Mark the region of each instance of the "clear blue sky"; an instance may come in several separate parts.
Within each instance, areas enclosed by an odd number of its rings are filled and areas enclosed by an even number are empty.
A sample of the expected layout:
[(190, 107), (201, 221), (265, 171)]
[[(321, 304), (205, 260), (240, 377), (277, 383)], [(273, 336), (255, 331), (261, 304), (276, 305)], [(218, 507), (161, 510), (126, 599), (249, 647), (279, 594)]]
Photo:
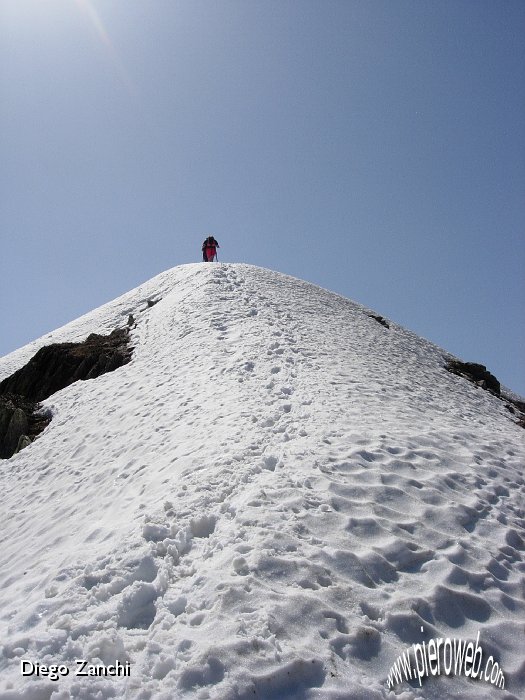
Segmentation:
[(1, 281), (0, 354), (6, 353), (96, 307), (173, 265), (200, 260), (200, 244), (209, 233), (221, 243), (220, 260), (249, 262), (298, 276), (353, 298), (465, 359), (484, 363), (505, 384), (525, 395), (525, 2), (519, 0), (0, 0), (0, 167)]

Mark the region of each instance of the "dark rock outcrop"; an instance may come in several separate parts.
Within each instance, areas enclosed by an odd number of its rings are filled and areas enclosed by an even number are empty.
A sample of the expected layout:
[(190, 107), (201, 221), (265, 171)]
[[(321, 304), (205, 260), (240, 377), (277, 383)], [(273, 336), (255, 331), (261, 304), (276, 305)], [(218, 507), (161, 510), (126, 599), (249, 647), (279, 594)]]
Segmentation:
[(387, 328), (390, 328), (388, 321), (383, 317), (375, 314), (369, 313), (368, 316), (372, 318), (382, 325)]
[(484, 365), (469, 362), (465, 363), (458, 360), (449, 359), (445, 366), (448, 371), (455, 374), (463, 377), (475, 384), (488, 391), (505, 402), (506, 408), (517, 417), (517, 425), (525, 428), (525, 402), (516, 399), (502, 393), (500, 383), (495, 376), (490, 373)]
[(26, 365), (0, 383), (0, 458), (8, 458), (31, 442), (50, 423), (50, 416), (42, 413), (38, 404), (56, 392), (79, 380), (93, 379), (105, 373), (117, 369), (131, 360), (132, 349), (129, 345), (129, 329), (116, 329), (108, 336), (92, 334), (83, 342), (53, 344), (41, 348)]
[(76, 381), (95, 378), (107, 372), (114, 370), (130, 361), (132, 350), (128, 347), (129, 337), (129, 329), (116, 329), (108, 336), (92, 334), (82, 343), (61, 343), (42, 347), (26, 365), (0, 383), (0, 395), (7, 393), (17, 394), (31, 401), (41, 401)]
[(516, 416), (517, 420), (517, 424), (524, 428), (525, 428), (525, 402), (523, 401), (517, 400), (508, 396), (503, 397), (506, 401), (506, 407), (510, 412)]
[(51, 419), (50, 415), (42, 411), (40, 406), (34, 402), (28, 401), (16, 394), (0, 395), (0, 458), (5, 459), (11, 457), (30, 443), (49, 423)]
[(469, 362), (465, 363), (458, 360), (449, 360), (445, 368), (450, 372), (463, 377), (498, 396), (499, 398), (501, 388), (500, 383), (495, 376), (490, 373), (484, 365)]

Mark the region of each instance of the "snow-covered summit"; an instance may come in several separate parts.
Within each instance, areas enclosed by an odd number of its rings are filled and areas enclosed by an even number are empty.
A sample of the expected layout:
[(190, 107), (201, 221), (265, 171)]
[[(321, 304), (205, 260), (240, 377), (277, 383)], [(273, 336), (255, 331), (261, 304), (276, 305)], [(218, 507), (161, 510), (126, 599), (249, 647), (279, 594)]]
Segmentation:
[[(0, 537), (0, 699), (133, 698), (243, 699), (252, 698), (388, 698), (388, 670), (407, 646), (438, 637), (477, 638), (499, 663), (505, 675), (506, 691), (461, 677), (432, 677), (422, 685), (399, 682), (396, 697), (525, 697), (523, 572), (524, 568), (524, 433), (498, 398), (444, 369), (448, 353), (395, 324), (382, 325), (362, 306), (303, 281), (249, 265), (219, 263), (180, 266), (0, 360), (0, 380), (18, 370), (44, 344), (76, 341), (131, 324), (132, 361), (114, 372), (67, 387), (44, 402), (54, 418), (42, 436), (15, 457), (0, 462), (2, 531)], [(75, 659), (95, 664), (129, 664), (130, 677), (76, 677)], [(40, 664), (61, 664), (71, 672), (57, 680), (20, 674), (21, 659)]]

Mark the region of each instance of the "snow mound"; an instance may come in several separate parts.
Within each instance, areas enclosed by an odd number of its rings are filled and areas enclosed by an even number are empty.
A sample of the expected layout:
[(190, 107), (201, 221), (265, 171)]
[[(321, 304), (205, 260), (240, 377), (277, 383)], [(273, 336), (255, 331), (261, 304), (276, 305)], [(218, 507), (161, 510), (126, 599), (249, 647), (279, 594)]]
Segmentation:
[[(461, 676), (398, 683), (397, 698), (517, 698), (525, 696), (523, 571), (525, 554), (524, 511), (524, 435), (500, 399), (445, 369), (449, 354), (390, 321), (380, 324), (369, 309), (306, 282), (244, 264), (183, 265), (162, 274), (136, 289), (0, 360), (0, 380), (16, 371), (47, 343), (81, 341), (89, 335), (131, 325), (132, 361), (112, 373), (68, 386), (44, 402), (54, 419), (41, 436), (21, 453), (0, 463), (2, 524), (0, 555), (0, 700), (64, 700), (68, 698), (323, 699), (394, 697), (386, 682), (391, 666), (407, 647), (436, 637), (477, 638), (505, 673), (505, 692)], [(129, 676), (76, 676), (76, 659), (111, 668), (129, 666)], [(60, 679), (21, 675), (21, 660), (66, 668)]]

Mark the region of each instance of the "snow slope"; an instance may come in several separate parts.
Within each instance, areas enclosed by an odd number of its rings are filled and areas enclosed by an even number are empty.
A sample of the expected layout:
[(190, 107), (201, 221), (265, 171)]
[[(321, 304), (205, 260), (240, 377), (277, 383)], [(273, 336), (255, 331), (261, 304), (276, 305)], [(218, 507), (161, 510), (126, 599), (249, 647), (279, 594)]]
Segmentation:
[[(443, 369), (447, 353), (395, 324), (383, 328), (362, 306), (303, 281), (245, 264), (186, 265), (167, 271), (133, 291), (0, 360), (0, 380), (22, 366), (40, 346), (53, 342), (83, 340), (90, 332), (108, 332), (135, 316), (133, 362), (97, 379), (73, 384), (45, 401), (54, 419), (38, 440), (10, 460), (1, 461), (0, 608), (0, 699), (133, 698), (241, 699), (314, 698), (525, 698), (524, 509), (525, 434), (498, 398)], [(385, 685), (390, 667), (407, 646), (435, 637), (475, 639), (479, 630), (482, 647), (497, 659), (505, 675), (506, 690), (462, 677), (437, 677), (420, 684), (398, 683), (395, 693)], [(130, 661), (130, 678), (79, 678), (74, 675), (75, 658), (106, 664)], [(66, 665), (72, 672), (58, 681), (20, 675), (20, 659)]]

